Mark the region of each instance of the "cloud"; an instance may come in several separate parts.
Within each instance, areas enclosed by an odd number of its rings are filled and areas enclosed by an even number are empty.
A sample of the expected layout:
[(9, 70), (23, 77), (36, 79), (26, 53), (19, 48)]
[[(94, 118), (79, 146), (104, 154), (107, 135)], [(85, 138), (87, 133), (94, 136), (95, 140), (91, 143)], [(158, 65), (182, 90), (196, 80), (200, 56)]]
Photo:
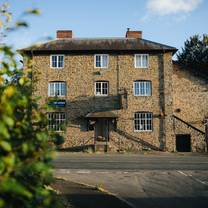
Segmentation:
[(155, 15), (162, 16), (174, 14), (187, 14), (191, 12), (196, 9), (203, 0), (148, 0), (146, 7), (147, 7), (147, 11), (149, 15)]

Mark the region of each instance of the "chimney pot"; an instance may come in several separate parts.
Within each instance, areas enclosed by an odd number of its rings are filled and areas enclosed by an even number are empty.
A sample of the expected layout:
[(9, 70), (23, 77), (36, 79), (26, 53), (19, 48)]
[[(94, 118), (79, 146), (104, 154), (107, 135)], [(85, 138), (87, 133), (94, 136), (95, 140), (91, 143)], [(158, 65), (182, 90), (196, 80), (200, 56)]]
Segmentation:
[(72, 30), (58, 30), (56, 34), (56, 35), (58, 39), (63, 38), (72, 38), (73, 36)]
[(126, 34), (126, 38), (142, 38), (142, 31), (130, 31), (128, 27)]

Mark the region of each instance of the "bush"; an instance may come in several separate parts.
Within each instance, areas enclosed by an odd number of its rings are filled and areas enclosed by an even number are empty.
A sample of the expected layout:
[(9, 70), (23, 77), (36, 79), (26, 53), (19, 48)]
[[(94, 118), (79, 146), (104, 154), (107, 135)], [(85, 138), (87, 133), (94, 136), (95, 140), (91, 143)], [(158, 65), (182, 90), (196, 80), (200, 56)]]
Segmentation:
[[(32, 86), (31, 81), (26, 74), (22, 74), (22, 70), (18, 69), (19, 62), (17, 62), (16, 55), (12, 48), (6, 45), (0, 45), (0, 120), (0, 207), (11, 208), (39, 208), (60, 207), (60, 203), (56, 200), (55, 193), (47, 187), (52, 181), (52, 172), (51, 168), (52, 152), (52, 148), (49, 133), (47, 130), (47, 121), (44, 114), (40, 112), (37, 104), (32, 97)], [(3, 11), (3, 14), (7, 14), (6, 10), (1, 10), (0, 6), (0, 12)], [(21, 28), (24, 24), (17, 26)], [(31, 10), (33, 13), (35, 10)]]

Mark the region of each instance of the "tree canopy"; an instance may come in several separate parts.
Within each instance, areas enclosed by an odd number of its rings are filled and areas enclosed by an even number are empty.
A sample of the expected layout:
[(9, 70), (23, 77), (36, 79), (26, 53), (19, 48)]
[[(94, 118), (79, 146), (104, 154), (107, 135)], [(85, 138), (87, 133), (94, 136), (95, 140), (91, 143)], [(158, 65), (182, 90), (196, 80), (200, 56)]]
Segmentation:
[(198, 35), (195, 35), (191, 37), (185, 41), (184, 46), (181, 51), (180, 53), (180, 50), (177, 54), (177, 59), (179, 64), (183, 66), (187, 69), (196, 74), (203, 76), (208, 76), (208, 35), (206, 34), (205, 33), (202, 37)]

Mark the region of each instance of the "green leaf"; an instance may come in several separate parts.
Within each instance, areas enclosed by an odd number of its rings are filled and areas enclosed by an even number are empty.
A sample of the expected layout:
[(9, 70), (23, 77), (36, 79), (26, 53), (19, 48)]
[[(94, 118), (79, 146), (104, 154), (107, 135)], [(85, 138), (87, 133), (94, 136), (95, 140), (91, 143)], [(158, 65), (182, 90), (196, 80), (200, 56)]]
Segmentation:
[(0, 135), (4, 136), (3, 137), (8, 139), (10, 136), (8, 130), (5, 125), (5, 124), (0, 121)]
[(23, 21), (20, 21), (16, 22), (15, 26), (16, 24), (16, 27), (28, 27), (29, 26), (27, 22)]
[(4, 121), (9, 127), (13, 127), (14, 125), (14, 120), (10, 117), (5, 115), (3, 118)]
[(5, 151), (10, 152), (12, 149), (11, 144), (9, 142), (5, 141), (0, 141), (0, 145)]
[(26, 14), (40, 15), (40, 13), (41, 13), (39, 9), (30, 9), (26, 10), (24, 14), (25, 14), (28, 15)]
[(0, 185), (1, 192), (2, 191), (8, 192), (12, 192), (12, 193), (24, 196), (28, 198), (31, 198), (32, 196), (32, 195), (24, 186), (19, 183), (14, 179), (9, 179), (5, 181), (3, 181)]

